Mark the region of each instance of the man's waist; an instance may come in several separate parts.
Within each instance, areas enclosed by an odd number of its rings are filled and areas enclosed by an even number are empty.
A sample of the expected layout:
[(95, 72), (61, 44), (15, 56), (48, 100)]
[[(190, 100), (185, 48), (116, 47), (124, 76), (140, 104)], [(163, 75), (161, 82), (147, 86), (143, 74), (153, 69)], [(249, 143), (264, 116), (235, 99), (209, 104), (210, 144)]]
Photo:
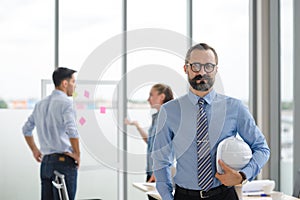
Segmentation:
[(51, 143), (50, 142), (40, 141), (41, 145), (41, 149), (40, 150), (43, 155), (47, 155), (59, 153), (57, 154), (64, 154), (66, 152), (72, 153), (73, 151), (71, 144), (59, 141), (60, 140), (53, 140), (53, 142), (58, 143), (60, 145)]
[(232, 187), (230, 186), (220, 185), (220, 186), (213, 188), (207, 191), (201, 190), (194, 190), (183, 188), (177, 185), (176, 186), (176, 192), (190, 196), (193, 196), (203, 198), (208, 198), (219, 194), (226, 191)]
[(48, 154), (43, 156), (43, 161), (53, 161), (68, 162), (72, 162), (72, 163), (76, 161), (71, 157), (65, 154), (61, 153), (51, 153), (53, 154)]

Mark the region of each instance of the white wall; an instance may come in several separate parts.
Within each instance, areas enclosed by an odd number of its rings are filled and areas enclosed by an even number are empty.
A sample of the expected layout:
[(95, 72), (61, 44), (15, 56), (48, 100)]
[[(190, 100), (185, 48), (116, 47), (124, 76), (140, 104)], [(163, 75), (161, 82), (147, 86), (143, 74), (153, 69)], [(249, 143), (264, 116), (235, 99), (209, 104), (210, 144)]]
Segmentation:
[(34, 159), (29, 149), (26, 145), (24, 138), (22, 135), (21, 128), (28, 115), (30, 112), (27, 110), (0, 110), (1, 128), (1, 135), (0, 146), (1, 150), (0, 157), (0, 171), (1, 175), (0, 184), (0, 199), (18, 200), (19, 199), (40, 199), (39, 196), (40, 191), (39, 182), (39, 165)]

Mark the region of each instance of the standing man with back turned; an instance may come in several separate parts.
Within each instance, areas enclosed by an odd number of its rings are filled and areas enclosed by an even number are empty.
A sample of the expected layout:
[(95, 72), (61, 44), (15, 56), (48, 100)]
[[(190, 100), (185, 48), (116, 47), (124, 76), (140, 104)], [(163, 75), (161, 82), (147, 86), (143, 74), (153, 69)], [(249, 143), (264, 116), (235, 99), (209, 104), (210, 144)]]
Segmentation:
[[(36, 161), (41, 162), (40, 173), (42, 193), (41, 195), (42, 200), (55, 200), (59, 199), (58, 192), (56, 188), (52, 186), (52, 182), (55, 178), (54, 171), (55, 170), (65, 175), (65, 179), (68, 192), (69, 199), (74, 200), (75, 198), (77, 183), (77, 173), (80, 162), (79, 135), (77, 131), (75, 111), (72, 102), (68, 97), (72, 96), (75, 89), (75, 78), (74, 76), (75, 70), (60, 67), (55, 70), (52, 76), (55, 87), (55, 89), (52, 94), (37, 103), (32, 113), (23, 127), (23, 133), (27, 143), (31, 150)], [(36, 128), (40, 146), (40, 150), (36, 145), (32, 133), (35, 126)]]
[[(267, 161), (270, 155), (270, 151), (264, 136), (257, 126), (251, 114), (241, 101), (224, 95), (218, 94), (213, 88), (218, 67), (218, 59), (216, 51), (207, 44), (201, 43), (190, 48), (187, 53), (185, 61), (184, 70), (187, 75), (190, 85), (188, 94), (167, 103), (162, 106), (158, 118), (158, 123), (152, 156), (154, 163), (154, 172), (156, 179), (156, 187), (163, 200), (197, 200), (201, 199), (212, 200), (239, 200), (233, 186), (244, 183), (248, 180), (253, 180)], [(224, 173), (219, 175), (216, 171), (216, 153), (218, 144), (224, 139), (237, 134), (237, 132), (250, 147), (253, 155), (249, 163), (239, 171), (232, 169), (220, 160), (217, 161), (223, 169)], [(177, 162), (176, 165), (176, 174), (174, 178), (175, 186), (175, 196), (171, 195), (173, 190), (169, 167), (174, 162), (174, 156)]]

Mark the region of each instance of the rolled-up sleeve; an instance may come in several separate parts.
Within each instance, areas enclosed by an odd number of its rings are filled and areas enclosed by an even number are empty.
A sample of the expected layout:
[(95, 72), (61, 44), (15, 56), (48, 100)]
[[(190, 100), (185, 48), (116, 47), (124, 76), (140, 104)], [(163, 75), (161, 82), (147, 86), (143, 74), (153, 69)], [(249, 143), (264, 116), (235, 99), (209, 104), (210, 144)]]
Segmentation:
[(76, 118), (76, 114), (74, 108), (73, 110), (73, 106), (72, 102), (67, 102), (69, 103), (66, 103), (62, 113), (63, 117), (64, 124), (66, 129), (66, 133), (69, 137), (70, 138), (78, 138), (79, 136), (77, 129)]
[(32, 113), (28, 118), (24, 125), (23, 124), (22, 131), (24, 136), (32, 136), (32, 132), (35, 126), (34, 114)]

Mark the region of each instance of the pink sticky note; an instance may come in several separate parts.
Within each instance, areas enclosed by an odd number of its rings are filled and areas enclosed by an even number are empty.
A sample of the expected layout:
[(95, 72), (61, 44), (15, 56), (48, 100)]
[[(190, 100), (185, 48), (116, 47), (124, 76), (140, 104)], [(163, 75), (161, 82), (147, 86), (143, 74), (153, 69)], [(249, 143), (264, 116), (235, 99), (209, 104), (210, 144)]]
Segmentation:
[(83, 125), (84, 125), (86, 121), (84, 117), (81, 117), (79, 121), (80, 124)]
[(77, 103), (76, 106), (77, 109), (84, 109), (85, 107), (85, 105), (81, 103)]
[(105, 114), (106, 112), (106, 107), (101, 106), (100, 109), (100, 113)]
[(89, 93), (86, 89), (84, 92), (84, 96), (87, 98), (89, 98)]

